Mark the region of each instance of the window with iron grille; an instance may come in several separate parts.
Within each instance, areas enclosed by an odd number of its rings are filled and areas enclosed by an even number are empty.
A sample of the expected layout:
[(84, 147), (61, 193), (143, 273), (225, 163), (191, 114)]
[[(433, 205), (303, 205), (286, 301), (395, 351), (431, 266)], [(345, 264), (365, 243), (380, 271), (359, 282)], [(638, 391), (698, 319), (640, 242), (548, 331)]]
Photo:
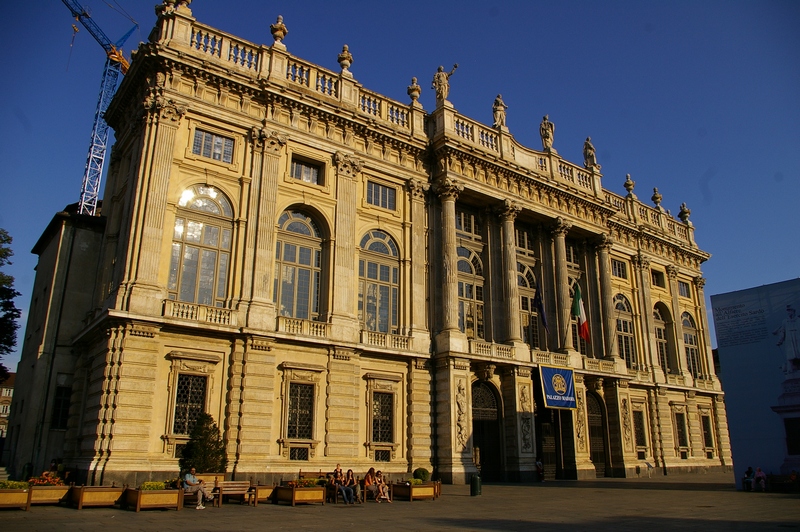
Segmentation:
[(647, 446), (647, 442), (645, 425), (644, 412), (640, 410), (634, 410), (633, 415), (634, 433), (636, 448)]
[(309, 457), (309, 449), (305, 447), (291, 447), (289, 453), (289, 459), (292, 460), (308, 461)]
[(192, 153), (226, 163), (231, 163), (234, 143), (233, 139), (198, 129), (196, 129), (192, 149)]
[(290, 438), (305, 439), (312, 439), (313, 435), (313, 411), (314, 385), (295, 383), (290, 383), (289, 396), (287, 436)]
[(190, 434), (195, 425), (200, 414), (205, 411), (206, 388), (207, 384), (207, 377), (194, 375), (183, 374), (179, 374), (177, 383), (173, 429), (173, 434)]
[(710, 416), (705, 415), (701, 416), (703, 434), (704, 446), (706, 449), (710, 449), (714, 447), (714, 440), (712, 430), (711, 420)]
[(679, 295), (682, 297), (689, 298), (691, 297), (690, 284), (683, 281), (678, 281), (678, 283)]
[(616, 277), (626, 279), (628, 278), (627, 273), (627, 266), (625, 262), (615, 259), (611, 259), (612, 275)]
[(394, 441), (393, 436), (393, 393), (374, 392), (372, 403), (373, 408), (372, 421), (372, 441), (390, 443)]
[(677, 436), (678, 447), (688, 447), (688, 438), (685, 418), (685, 414), (681, 413), (675, 413), (675, 421)]
[(396, 210), (396, 188), (387, 186), (372, 181), (368, 181), (367, 186), (367, 203), (381, 207), (390, 210)]
[(291, 165), (291, 177), (304, 182), (317, 185), (321, 185), (323, 184), (320, 179), (320, 167), (311, 163), (293, 159)]
[(391, 456), (391, 451), (386, 449), (382, 450), (375, 450), (375, 462), (390, 462)]

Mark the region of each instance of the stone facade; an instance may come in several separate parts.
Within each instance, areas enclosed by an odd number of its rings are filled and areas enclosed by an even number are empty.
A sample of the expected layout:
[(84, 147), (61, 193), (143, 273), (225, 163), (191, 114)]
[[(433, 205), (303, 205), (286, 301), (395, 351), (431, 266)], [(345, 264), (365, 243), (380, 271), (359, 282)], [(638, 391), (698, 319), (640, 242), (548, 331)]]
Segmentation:
[[(464, 483), (479, 469), (486, 480), (531, 480), (541, 459), (547, 475), (568, 478), (632, 475), (650, 465), (669, 472), (731, 467), (723, 392), (713, 370), (700, 265), (710, 256), (696, 246), (687, 208), (676, 221), (665, 209), (639, 201), (628, 178), (624, 197), (604, 189), (596, 160), (578, 166), (559, 157), (552, 131), (543, 152), (520, 146), (501, 121), (492, 128), (459, 114), (443, 92), (432, 113), (422, 109), (416, 77), (409, 88), (410, 104), (394, 101), (360, 86), (343, 49), (340, 72), (330, 71), (289, 54), (283, 20), (271, 26), (275, 42), (269, 46), (252, 44), (196, 21), (186, 1), (163, 4), (148, 43), (142, 44), (106, 116), (116, 135), (100, 218), (60, 213), (37, 246), (40, 263), (20, 367), (16, 401), (25, 402), (12, 412), (12, 466), (41, 468), (55, 455), (89, 482), (136, 482), (175, 473), (178, 453), (198, 412), (209, 411), (222, 428), (234, 476), (269, 481), (342, 465), (362, 472), (374, 465), (395, 476), (423, 466), (447, 482)], [(544, 409), (538, 366), (545, 363), (576, 370), (577, 410)], [(590, 326), (590, 340), (579, 339), (570, 309), (576, 282), (581, 288)], [(69, 414), (64, 427), (53, 427), (53, 398), (58, 386), (70, 388)], [(75, 239), (98, 246), (76, 248)]]

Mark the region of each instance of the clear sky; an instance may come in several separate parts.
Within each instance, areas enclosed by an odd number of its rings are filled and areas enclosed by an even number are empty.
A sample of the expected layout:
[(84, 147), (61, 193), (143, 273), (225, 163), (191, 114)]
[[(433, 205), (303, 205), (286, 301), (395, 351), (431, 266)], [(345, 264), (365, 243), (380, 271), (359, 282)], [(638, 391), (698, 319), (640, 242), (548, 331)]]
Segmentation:
[[(190, 5), (196, 20), (255, 43), (271, 45), (269, 26), (281, 14), (290, 32), (284, 42), (290, 53), (338, 72), (337, 55), (346, 42), (354, 56), (351, 72), (364, 87), (405, 103), (411, 76), (416, 76), (424, 89), (420, 101), (428, 111), (435, 107), (430, 81), (438, 66), (460, 65), (452, 79), (449, 99), (460, 113), (490, 125), (493, 98), (500, 92), (508, 108), (507, 125), (519, 143), (540, 150), (538, 124), (545, 113), (556, 126), (554, 146), (565, 159), (581, 164), (583, 140), (591, 135), (607, 189), (623, 195), (626, 173), (636, 182), (635, 194), (648, 203), (655, 186), (663, 196), (662, 206), (676, 214), (682, 201), (691, 209), (697, 244), (713, 256), (703, 267), (706, 296), (800, 277), (800, 236), (797, 207), (800, 202), (800, 2), (793, 0), (550, 1), (428, 0), (332, 2), (328, 1), (196, 0)], [(0, 35), (5, 80), (0, 86), (0, 186), (0, 225), (13, 236), (14, 264), (4, 270), (15, 277), (22, 315), (18, 351), (21, 347), (37, 257), (29, 252), (54, 214), (78, 199), (105, 56), (101, 48), (82, 26), (74, 39), (69, 9), (59, 0), (8, 2), (3, 11), (7, 21)], [(124, 35), (133, 24), (117, 11), (120, 5), (140, 26), (125, 46), (126, 51), (146, 38), (155, 21), (154, 0), (79, 0), (113, 41)], [(14, 371), (17, 354), (3, 360)]]

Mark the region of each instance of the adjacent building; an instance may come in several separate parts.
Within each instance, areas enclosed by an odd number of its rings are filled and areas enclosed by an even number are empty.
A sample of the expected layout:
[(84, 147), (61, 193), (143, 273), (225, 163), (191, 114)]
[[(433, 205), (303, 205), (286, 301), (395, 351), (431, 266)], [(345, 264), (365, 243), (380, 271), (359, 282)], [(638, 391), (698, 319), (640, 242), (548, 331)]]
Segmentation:
[[(732, 467), (723, 393), (713, 367), (700, 266), (710, 256), (698, 248), (685, 204), (676, 220), (662, 206), (657, 190), (650, 205), (638, 200), (630, 177), (621, 196), (605, 188), (588, 138), (583, 165), (559, 157), (547, 118), (542, 122), (542, 151), (520, 145), (505, 126), (505, 106), (495, 101), (495, 125), (485, 125), (459, 113), (448, 99), (448, 72), (436, 72), (437, 102), (434, 110), (424, 110), (416, 77), (408, 88), (409, 101), (396, 101), (361, 86), (349, 70), (352, 57), (346, 48), (338, 55), (339, 71), (328, 70), (289, 53), (282, 19), (271, 26), (271, 46), (252, 44), (194, 19), (187, 1), (164, 1), (148, 42), (141, 45), (106, 117), (116, 134), (100, 217), (58, 212), (33, 251), (40, 256), (19, 372), (21, 387), (11, 421), (12, 467), (41, 469), (55, 456), (89, 482), (135, 482), (176, 472), (177, 458), (200, 411), (212, 414), (223, 432), (234, 476), (268, 481), (342, 464), (363, 471), (374, 465), (395, 476), (423, 466), (447, 482), (464, 483), (479, 469), (485, 480), (531, 480), (540, 459), (549, 477), (631, 476), (650, 466), (667, 473)], [(539, 372), (542, 365), (574, 369), (577, 409), (545, 409)], [(572, 308), (579, 290), (590, 334), (580, 334)]]

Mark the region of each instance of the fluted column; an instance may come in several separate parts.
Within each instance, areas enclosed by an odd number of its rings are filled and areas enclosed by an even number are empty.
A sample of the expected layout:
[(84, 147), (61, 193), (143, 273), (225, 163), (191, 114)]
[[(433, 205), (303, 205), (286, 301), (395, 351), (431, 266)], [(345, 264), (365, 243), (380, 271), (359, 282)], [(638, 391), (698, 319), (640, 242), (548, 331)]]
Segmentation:
[(569, 274), (567, 269), (566, 246), (566, 236), (573, 225), (559, 216), (552, 228), (555, 256), (558, 312), (559, 350), (564, 351), (575, 350), (570, 329), (571, 325), (571, 304), (569, 290)]
[(696, 301), (697, 323), (698, 333), (702, 338), (703, 359), (705, 362), (705, 367), (702, 372), (705, 377), (710, 379), (712, 375), (715, 375), (712, 353), (711, 342), (709, 334), (707, 310), (704, 295), (704, 288), (706, 279), (698, 275), (692, 280), (696, 290)]
[(600, 285), (604, 331), (605, 353), (604, 358), (612, 360), (618, 357), (618, 346), (614, 340), (616, 325), (614, 316), (613, 295), (613, 290), (611, 282), (611, 269), (609, 253), (612, 247), (613, 243), (610, 235), (604, 234), (600, 242), (597, 246), (600, 277)]
[(458, 259), (456, 245), (455, 204), (459, 194), (463, 191), (463, 185), (446, 177), (438, 183), (436, 191), (442, 204), (442, 237), (443, 259), (443, 281), (442, 292), (443, 314), (443, 331), (459, 331), (458, 322), (458, 274), (457, 267)]
[(413, 230), (411, 232), (411, 291), (407, 292), (410, 296), (411, 317), (408, 324), (412, 332), (427, 331), (427, 326), (425, 318), (426, 297), (415, 297), (416, 294), (426, 294), (426, 234), (424, 230), (425, 224), (425, 200), (426, 194), (429, 189), (429, 184), (416, 180), (410, 180), (407, 186), (411, 199), (411, 222)]
[[(673, 318), (673, 334), (675, 335), (676, 357), (676, 361), (677, 365), (675, 371), (683, 375), (683, 371), (689, 369), (687, 364), (684, 340), (682, 332), (681, 308), (679, 300), (679, 295), (677, 283), (678, 268), (670, 264), (666, 269), (671, 295), (671, 311)], [(648, 271), (647, 277), (649, 280), (650, 276)]]
[(520, 301), (517, 277), (515, 232), (514, 221), (521, 209), (518, 205), (506, 199), (499, 213), (502, 223), (502, 238), (504, 270), (504, 286), (505, 308), (507, 329), (505, 338), (509, 342), (521, 342), (520, 311)]
[[(639, 295), (639, 306), (642, 310), (643, 320), (647, 328), (647, 342), (649, 346), (654, 346), (656, 341), (654, 328), (653, 315), (653, 305), (650, 288), (651, 283), (650, 270), (650, 260), (640, 253), (631, 258), (631, 262), (637, 275), (637, 282), (640, 286)], [(668, 368), (662, 368), (665, 375), (665, 380), (668, 372)], [(654, 360), (651, 361), (656, 365)]]

